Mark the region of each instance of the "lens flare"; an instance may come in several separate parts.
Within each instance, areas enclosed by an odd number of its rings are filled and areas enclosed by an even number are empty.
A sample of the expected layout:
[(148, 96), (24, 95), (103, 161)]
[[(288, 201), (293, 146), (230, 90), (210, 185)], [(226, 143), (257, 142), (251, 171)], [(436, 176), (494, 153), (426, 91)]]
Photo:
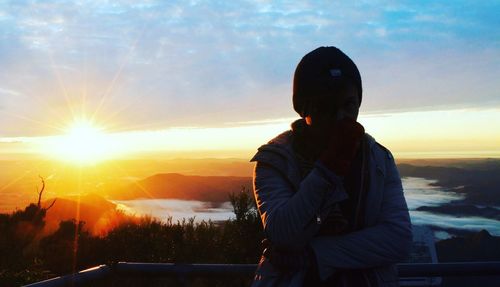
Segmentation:
[(70, 125), (66, 134), (61, 136), (53, 137), (48, 143), (47, 149), (50, 154), (59, 159), (78, 164), (93, 164), (108, 159), (114, 155), (113, 143), (110, 136), (106, 133), (104, 129), (95, 125), (95, 124), (88, 120), (82, 119), (84, 120), (77, 120)]

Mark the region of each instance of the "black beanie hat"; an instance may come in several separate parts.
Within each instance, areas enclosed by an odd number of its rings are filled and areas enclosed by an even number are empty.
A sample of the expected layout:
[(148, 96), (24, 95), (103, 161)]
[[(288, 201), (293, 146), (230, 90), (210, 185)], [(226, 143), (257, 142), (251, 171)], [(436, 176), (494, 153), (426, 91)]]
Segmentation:
[(299, 63), (295, 71), (293, 82), (293, 106), (295, 111), (304, 117), (308, 103), (313, 99), (318, 97), (326, 92), (330, 92), (344, 83), (349, 82), (357, 86), (360, 103), (362, 98), (362, 88), (361, 77), (356, 65), (348, 56), (336, 47), (320, 47), (312, 51), (304, 56)]

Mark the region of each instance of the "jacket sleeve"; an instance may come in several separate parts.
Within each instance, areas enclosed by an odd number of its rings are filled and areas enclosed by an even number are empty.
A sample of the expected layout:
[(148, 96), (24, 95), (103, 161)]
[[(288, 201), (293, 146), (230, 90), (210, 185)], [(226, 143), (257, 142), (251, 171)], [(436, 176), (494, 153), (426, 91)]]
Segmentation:
[(392, 155), (386, 159), (386, 174), (383, 187), (383, 195), (380, 213), (376, 225), (362, 229), (358, 231), (339, 236), (323, 236), (314, 238), (311, 242), (311, 246), (314, 251), (320, 277), (323, 281), (327, 278), (338, 268), (356, 269), (363, 268), (369, 268), (401, 262), (408, 257), (412, 242), (412, 236), (411, 225), (407, 205), (404, 196), (401, 180), (393, 158)]
[(302, 181), (297, 192), (281, 171), (270, 165), (258, 161), (255, 166), (254, 175), (254, 193), (258, 209), (260, 214), (266, 236), (274, 244), (286, 246), (298, 246), (307, 244), (317, 231), (319, 226), (316, 222), (318, 215), (322, 216), (326, 216), (327, 210), (333, 203), (346, 199), (347, 195), (343, 188), (342, 184), (336, 183), (331, 180), (331, 177), (325, 176), (320, 167), (315, 167), (311, 171)]

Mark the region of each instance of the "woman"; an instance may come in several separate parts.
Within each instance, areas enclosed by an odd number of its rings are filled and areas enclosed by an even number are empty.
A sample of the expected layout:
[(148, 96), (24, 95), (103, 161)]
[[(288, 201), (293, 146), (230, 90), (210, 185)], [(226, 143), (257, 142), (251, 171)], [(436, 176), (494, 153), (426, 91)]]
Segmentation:
[(266, 248), (261, 258), (252, 286), (398, 286), (398, 278), (395, 263), (403, 260), (408, 256), (412, 241), (411, 224), (399, 174), (391, 153), (365, 132), (363, 126), (356, 122), (362, 97), (361, 77), (355, 63), (336, 47), (321, 47), (305, 55), (296, 68), (293, 84), (293, 107), (302, 118), (292, 123), (292, 129), (279, 135), (261, 147), (251, 161), (256, 161), (254, 176), (254, 194), (266, 235), (264, 243)]

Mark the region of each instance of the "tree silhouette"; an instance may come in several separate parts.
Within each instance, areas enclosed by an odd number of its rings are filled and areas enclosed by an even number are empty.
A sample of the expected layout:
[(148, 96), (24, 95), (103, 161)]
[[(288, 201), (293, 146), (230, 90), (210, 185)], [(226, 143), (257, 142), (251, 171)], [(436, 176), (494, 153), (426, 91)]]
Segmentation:
[[(45, 187), (45, 182), (44, 178), (40, 176), (42, 187), (37, 191), (38, 195), (38, 199), (37, 204), (31, 203), (23, 210), (18, 210), (11, 214), (2, 214), (0, 217), (0, 275), (0, 285), (17, 285), (27, 283), (33, 280), (45, 279), (48, 276), (44, 272), (36, 269), (39, 267), (40, 263), (36, 255), (37, 249), (37, 241), (45, 224), (45, 217), (48, 210), (56, 203), (55, 198), (48, 207), (42, 207), (41, 204)], [(31, 271), (26, 270), (31, 267)]]

